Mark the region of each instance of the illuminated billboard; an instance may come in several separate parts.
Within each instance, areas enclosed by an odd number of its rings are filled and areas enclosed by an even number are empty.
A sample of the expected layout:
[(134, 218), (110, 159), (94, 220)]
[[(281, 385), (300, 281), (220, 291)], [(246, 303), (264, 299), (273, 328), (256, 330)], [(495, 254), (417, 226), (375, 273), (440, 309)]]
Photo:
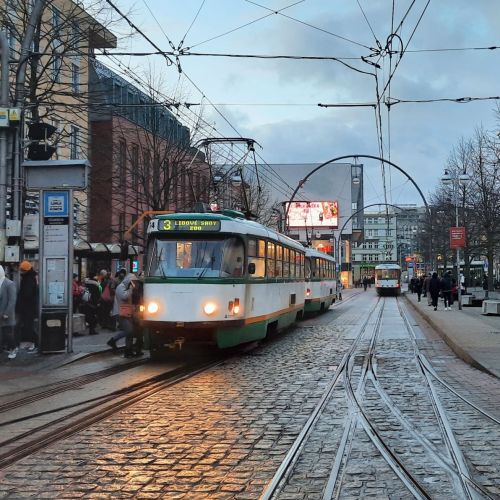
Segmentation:
[(339, 216), (338, 209), (338, 201), (312, 201), (310, 202), (292, 202), (291, 205), (287, 202), (286, 206), (290, 205), (288, 213), (288, 228), (322, 228), (337, 229)]

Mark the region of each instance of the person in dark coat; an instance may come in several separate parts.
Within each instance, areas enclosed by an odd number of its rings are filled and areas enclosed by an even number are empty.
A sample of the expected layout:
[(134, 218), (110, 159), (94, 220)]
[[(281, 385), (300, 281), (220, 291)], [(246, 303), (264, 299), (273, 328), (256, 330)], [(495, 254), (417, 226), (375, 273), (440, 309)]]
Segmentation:
[(447, 271), (443, 276), (441, 280), (441, 288), (442, 294), (444, 301), (444, 310), (451, 310), (451, 305), (452, 285), (453, 287), (452, 280), (451, 271)]
[(421, 300), (421, 297), (423, 285), (423, 276), (422, 278), (418, 277), (420, 278), (415, 278), (414, 285), (414, 290), (418, 297), (418, 302), (422, 301)]
[[(85, 315), (85, 320), (89, 326), (89, 335), (93, 335), (97, 334), (96, 328), (98, 321), (97, 310), (101, 294), (98, 281), (90, 277), (85, 280), (85, 287), (89, 294), (88, 300), (81, 303), (80, 308), (81, 312)], [(86, 296), (85, 291), (82, 298)]]
[(21, 262), (19, 267), (21, 275), (20, 286), (17, 298), (16, 309), (18, 320), (18, 330), (21, 342), (27, 342), (28, 344), (26, 348), (28, 352), (36, 352), (37, 337), (34, 328), (34, 321), (38, 314), (38, 300), (39, 302), (37, 275), (30, 262), (25, 260)]
[(441, 287), (440, 281), (436, 272), (434, 272), (429, 282), (429, 292), (431, 296), (432, 304), (434, 307), (435, 312), (437, 309), (438, 300)]
[(16, 300), (17, 296), (15, 284), (5, 276), (4, 268), (0, 265), (0, 347), (2, 347), (2, 343), (4, 343), (9, 351), (8, 358), (13, 359), (17, 356), (18, 350), (18, 344), (15, 333), (15, 327), (16, 323), (15, 312)]

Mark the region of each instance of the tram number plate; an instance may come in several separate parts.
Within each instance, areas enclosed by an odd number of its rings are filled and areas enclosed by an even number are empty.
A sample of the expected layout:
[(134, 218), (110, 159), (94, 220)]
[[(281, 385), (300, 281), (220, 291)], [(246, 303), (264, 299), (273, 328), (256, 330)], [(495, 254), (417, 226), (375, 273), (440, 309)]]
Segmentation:
[(190, 231), (188, 232), (196, 231), (200, 232), (215, 231), (220, 231), (221, 222), (217, 220), (163, 220), (161, 230), (166, 231)]

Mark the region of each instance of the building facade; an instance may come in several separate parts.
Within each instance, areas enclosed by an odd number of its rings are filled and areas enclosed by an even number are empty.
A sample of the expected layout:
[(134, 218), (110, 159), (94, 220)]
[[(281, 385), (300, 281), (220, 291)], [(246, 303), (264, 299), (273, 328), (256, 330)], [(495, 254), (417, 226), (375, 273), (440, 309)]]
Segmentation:
[(91, 69), (91, 81), (95, 97), (91, 110), (91, 193), (89, 229), (92, 241), (118, 242), (123, 240), (131, 227), (130, 236), (134, 244), (143, 245), (148, 218), (140, 219), (145, 212), (158, 211), (192, 211), (195, 203), (208, 203), (210, 180), (209, 167), (202, 152), (191, 146), (190, 130), (180, 122), (170, 110), (96, 60)]

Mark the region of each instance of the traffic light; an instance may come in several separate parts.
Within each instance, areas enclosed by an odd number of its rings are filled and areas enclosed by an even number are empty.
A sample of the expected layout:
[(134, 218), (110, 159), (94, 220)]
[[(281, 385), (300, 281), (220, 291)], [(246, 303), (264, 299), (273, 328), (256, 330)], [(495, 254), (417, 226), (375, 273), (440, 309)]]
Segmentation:
[(57, 128), (53, 125), (41, 122), (33, 123), (28, 125), (28, 139), (34, 142), (29, 143), (27, 157), (30, 160), (36, 160), (38, 161), (49, 160), (56, 150), (54, 146), (47, 144), (47, 140), (56, 132)]
[(49, 145), (45, 143), (31, 143), (28, 147), (27, 159), (31, 160), (40, 161), (49, 160), (56, 150), (54, 146)]

